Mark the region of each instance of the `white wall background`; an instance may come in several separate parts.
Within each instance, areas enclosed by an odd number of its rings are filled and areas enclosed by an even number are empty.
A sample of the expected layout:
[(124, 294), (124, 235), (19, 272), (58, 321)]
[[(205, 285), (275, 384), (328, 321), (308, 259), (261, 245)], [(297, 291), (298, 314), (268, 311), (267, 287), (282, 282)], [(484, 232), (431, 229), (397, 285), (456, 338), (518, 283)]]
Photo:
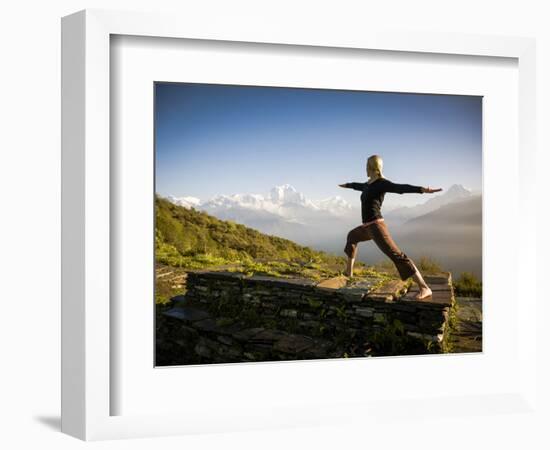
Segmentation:
[[(148, 448), (154, 445), (169, 448), (247, 448), (278, 449), (283, 446), (320, 448), (367, 447), (446, 448), (550, 448), (550, 439), (546, 431), (550, 418), (506, 415), (487, 417), (459, 418), (434, 422), (404, 421), (400, 430), (382, 427), (375, 430), (342, 428), (292, 430), (108, 442), (86, 444), (59, 433), (60, 375), (60, 17), (84, 8), (127, 9), (146, 11), (177, 11), (206, 19), (213, 13), (234, 22), (236, 17), (266, 17), (283, 27), (289, 23), (322, 29), (342, 26), (368, 28), (370, 24), (387, 23), (389, 27), (431, 31), (465, 31), (474, 33), (531, 36), (538, 39), (538, 94), (539, 190), (540, 230), (550, 229), (547, 212), (549, 189), (545, 187), (550, 139), (550, 13), (546, 11), (544, 1), (517, 0), (403, 1), (300, 1), (296, 0), (242, 1), (93, 0), (13, 1), (3, 3), (0, 9), (0, 125), (0, 174), (2, 215), (0, 221), (0, 301), (1, 370), (0, 375), (0, 446), (9, 449), (44, 447), (71, 448), (93, 445), (97, 448)], [(540, 288), (541, 311), (539, 324), (541, 380), (550, 380), (548, 362), (541, 357), (550, 349), (545, 317), (550, 310), (541, 300), (550, 300), (550, 296)], [(539, 277), (544, 280), (542, 269), (547, 266), (548, 238), (539, 233)], [(547, 412), (550, 405), (549, 389), (542, 381), (541, 394)]]

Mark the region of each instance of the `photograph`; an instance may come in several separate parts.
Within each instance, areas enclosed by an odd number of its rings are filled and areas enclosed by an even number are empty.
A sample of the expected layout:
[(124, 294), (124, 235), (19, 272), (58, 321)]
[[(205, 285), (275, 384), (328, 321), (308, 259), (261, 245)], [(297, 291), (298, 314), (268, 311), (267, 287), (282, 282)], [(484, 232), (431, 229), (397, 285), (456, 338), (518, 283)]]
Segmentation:
[(483, 96), (415, 93), (171, 82), (154, 82), (154, 256), (155, 366), (169, 366), (417, 355), (482, 352), (482, 254)]

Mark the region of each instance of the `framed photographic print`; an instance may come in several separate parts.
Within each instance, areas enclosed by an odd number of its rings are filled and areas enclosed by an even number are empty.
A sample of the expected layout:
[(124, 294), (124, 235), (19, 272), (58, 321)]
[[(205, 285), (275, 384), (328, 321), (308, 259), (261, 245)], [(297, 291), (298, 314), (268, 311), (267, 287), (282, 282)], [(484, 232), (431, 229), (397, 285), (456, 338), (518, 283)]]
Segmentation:
[(237, 30), (227, 24), (213, 31), (187, 19), (148, 14), (86, 11), (63, 18), (63, 431), (85, 440), (318, 424), (392, 417), (390, 405), (405, 401), (410, 411), (424, 411), (428, 401), (442, 414), (469, 414), (464, 398), (476, 402), (488, 415), (505, 405), (520, 414), (534, 397), (534, 355), (519, 344), (533, 340), (534, 289), (521, 259), (535, 252), (534, 235), (514, 243), (501, 224), (519, 216), (532, 226), (529, 170), (533, 167), (534, 42), (522, 38), (374, 31), (316, 35), (293, 29), (283, 31), (254, 24)]
[[(155, 220), (156, 366), (257, 361), (381, 356), (482, 351), (482, 231), (481, 156), (482, 132), (482, 96), (371, 92), (344, 90), (156, 82), (155, 87)], [(348, 172), (357, 174), (361, 182), (337, 183)], [(445, 189), (420, 186), (425, 175)], [(374, 246), (361, 257), (358, 244), (371, 241)], [(416, 184), (392, 182), (385, 174), (408, 180)], [(390, 194), (427, 194), (395, 199)], [(418, 264), (399, 247), (407, 248)], [(340, 187), (353, 192), (340, 194)], [(440, 195), (420, 198), (444, 190)]]

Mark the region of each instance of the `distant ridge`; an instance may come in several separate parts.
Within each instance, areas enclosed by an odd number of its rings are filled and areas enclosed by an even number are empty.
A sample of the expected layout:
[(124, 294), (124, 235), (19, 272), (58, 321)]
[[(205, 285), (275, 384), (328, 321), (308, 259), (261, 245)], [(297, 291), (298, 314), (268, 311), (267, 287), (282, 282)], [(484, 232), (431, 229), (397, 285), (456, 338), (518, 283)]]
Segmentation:
[(434, 257), (444, 266), (457, 273), (467, 271), (475, 273), (480, 278), (482, 274), (482, 195), (474, 195), (467, 198), (461, 199), (442, 206), (435, 210), (409, 220), (400, 226), (393, 228), (395, 239), (406, 252), (412, 256), (427, 255)]
[(441, 207), (461, 200), (471, 198), (473, 195), (470, 190), (459, 184), (453, 184), (450, 188), (445, 190), (439, 195), (437, 195), (428, 199), (424, 203), (410, 207), (404, 207), (396, 208), (384, 214), (385, 218), (394, 224), (400, 224), (416, 217), (422, 216), (436, 210)]

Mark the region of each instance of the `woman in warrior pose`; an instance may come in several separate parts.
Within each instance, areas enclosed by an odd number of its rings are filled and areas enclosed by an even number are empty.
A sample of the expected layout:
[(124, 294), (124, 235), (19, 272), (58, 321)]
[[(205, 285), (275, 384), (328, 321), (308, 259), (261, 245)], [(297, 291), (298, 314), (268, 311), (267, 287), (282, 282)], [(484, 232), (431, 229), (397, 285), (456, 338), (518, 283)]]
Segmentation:
[(364, 183), (346, 183), (338, 186), (362, 191), (361, 197), (362, 225), (355, 228), (348, 233), (346, 246), (344, 251), (348, 257), (346, 275), (352, 277), (358, 242), (373, 240), (383, 253), (387, 255), (395, 265), (402, 280), (407, 280), (411, 275), (420, 288), (416, 298), (423, 299), (432, 295), (432, 291), (426, 283), (412, 260), (398, 248), (392, 238), (381, 214), (381, 207), (386, 193), (434, 193), (442, 190), (404, 184), (396, 184), (383, 177), (382, 171), (383, 165), (382, 158), (376, 154), (367, 159), (367, 171), (368, 181)]

